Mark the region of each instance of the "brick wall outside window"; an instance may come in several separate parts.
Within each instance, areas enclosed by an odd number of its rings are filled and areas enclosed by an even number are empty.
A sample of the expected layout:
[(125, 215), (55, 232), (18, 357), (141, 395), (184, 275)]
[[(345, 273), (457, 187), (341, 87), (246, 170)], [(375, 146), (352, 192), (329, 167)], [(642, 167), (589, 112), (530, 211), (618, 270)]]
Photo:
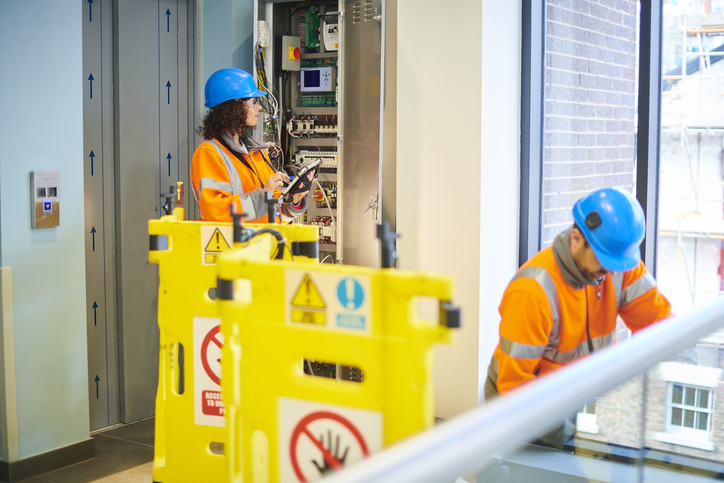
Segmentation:
[(571, 208), (577, 199), (598, 188), (615, 186), (633, 191), (635, 141), (634, 126), (636, 109), (638, 32), (637, 0), (547, 0), (544, 192), (542, 230), (543, 246), (549, 245), (557, 234), (572, 223)]

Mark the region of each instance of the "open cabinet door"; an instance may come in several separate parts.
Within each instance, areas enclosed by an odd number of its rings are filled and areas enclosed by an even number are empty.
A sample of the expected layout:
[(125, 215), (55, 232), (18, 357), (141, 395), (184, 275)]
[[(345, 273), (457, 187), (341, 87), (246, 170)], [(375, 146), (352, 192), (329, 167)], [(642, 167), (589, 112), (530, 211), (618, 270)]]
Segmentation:
[(376, 238), (376, 228), (379, 221), (380, 175), (381, 77), (383, 17), (381, 0), (344, 0), (343, 20), (340, 24), (340, 88), (341, 152), (342, 162), (339, 169), (341, 197), (338, 202), (340, 210), (339, 218), (341, 239), (340, 254), (343, 264), (378, 267), (378, 244)]

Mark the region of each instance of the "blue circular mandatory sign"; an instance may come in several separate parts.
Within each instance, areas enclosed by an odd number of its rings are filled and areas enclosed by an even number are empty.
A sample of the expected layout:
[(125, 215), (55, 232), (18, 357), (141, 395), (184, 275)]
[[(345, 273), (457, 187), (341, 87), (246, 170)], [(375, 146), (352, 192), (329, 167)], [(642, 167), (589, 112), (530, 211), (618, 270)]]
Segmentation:
[(352, 278), (344, 278), (339, 283), (337, 291), (338, 299), (343, 307), (350, 310), (356, 310), (361, 306), (364, 300), (364, 292), (360, 283), (356, 280)]

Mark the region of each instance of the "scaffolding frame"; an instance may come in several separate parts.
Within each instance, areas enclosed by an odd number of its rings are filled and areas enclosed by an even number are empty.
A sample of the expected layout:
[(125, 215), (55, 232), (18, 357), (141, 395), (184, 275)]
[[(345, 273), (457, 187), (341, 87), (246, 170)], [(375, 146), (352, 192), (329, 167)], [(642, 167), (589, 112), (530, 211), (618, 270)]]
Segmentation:
[[(688, 126), (686, 110), (682, 109), (680, 126), (662, 126), (661, 132), (679, 132), (680, 145), (678, 166), (680, 170), (678, 194), (674, 199), (682, 209), (678, 217), (676, 230), (659, 226), (658, 237), (676, 237), (676, 278), (675, 305), (682, 305), (678, 301), (680, 294), (688, 292), (692, 306), (696, 306), (696, 294), (724, 293), (724, 229), (715, 226), (710, 230), (693, 230), (686, 226), (686, 218), (702, 218), (700, 203), (722, 203), (722, 215), (724, 220), (724, 181), (701, 181), (701, 140), (703, 135), (723, 134), (722, 155), (724, 160), (724, 124)], [(677, 74), (664, 74), (661, 80), (677, 82), (682, 89), (662, 93), (663, 97), (697, 97), (698, 114), (701, 114), (706, 103), (714, 96), (721, 97), (724, 93), (724, 81), (724, 74), (715, 74), (712, 69), (712, 55), (724, 57), (724, 51), (718, 51), (714, 54), (704, 48), (705, 37), (724, 36), (724, 15), (714, 15), (705, 9), (710, 7), (710, 3), (697, 0), (686, 8), (684, 14), (679, 17), (676, 28), (663, 30), (664, 38), (680, 35), (682, 48), (676, 55), (681, 61), (681, 72)], [(717, 293), (710, 290), (697, 290), (697, 259), (699, 239), (720, 239), (720, 289)], [(721, 185), (722, 200), (701, 195), (701, 187), (712, 185)], [(693, 275), (686, 257), (685, 239), (694, 240)], [(697, 159), (692, 161), (692, 150), (688, 140), (691, 135), (698, 135)], [(699, 59), (698, 71), (691, 73), (689, 64), (692, 59)], [(694, 201), (694, 211), (684, 211), (683, 207)], [(685, 80), (694, 76), (698, 82), (690, 82), (684, 87)], [(690, 189), (691, 195), (684, 195)], [(686, 285), (681, 287), (684, 280)]]

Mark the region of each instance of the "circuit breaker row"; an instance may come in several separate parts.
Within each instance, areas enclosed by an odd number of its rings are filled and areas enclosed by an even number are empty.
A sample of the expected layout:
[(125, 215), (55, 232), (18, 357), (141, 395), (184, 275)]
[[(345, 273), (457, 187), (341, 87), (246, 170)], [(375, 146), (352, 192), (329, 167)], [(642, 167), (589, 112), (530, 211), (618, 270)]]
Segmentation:
[(318, 159), (322, 158), (322, 162), (319, 168), (336, 169), (338, 166), (338, 155), (337, 151), (324, 151), (300, 150), (294, 154), (294, 161), (297, 166), (302, 167), (310, 164)]
[(293, 116), (287, 123), (287, 130), (292, 137), (298, 138), (321, 137), (332, 137), (336, 136), (338, 132), (337, 125), (325, 120), (321, 120), (318, 116), (308, 115), (302, 116)]

